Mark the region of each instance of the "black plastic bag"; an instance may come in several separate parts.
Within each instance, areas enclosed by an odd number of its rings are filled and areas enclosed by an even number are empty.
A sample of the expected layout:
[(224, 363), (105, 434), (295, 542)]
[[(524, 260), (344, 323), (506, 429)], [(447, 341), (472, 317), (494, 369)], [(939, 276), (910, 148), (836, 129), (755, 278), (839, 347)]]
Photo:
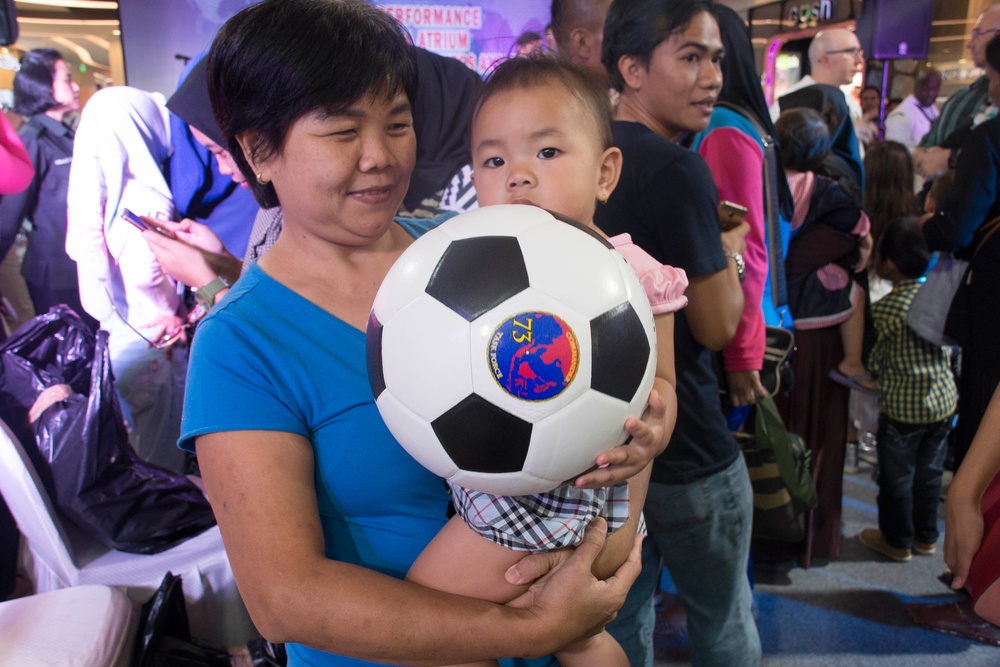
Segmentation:
[[(70, 309), (61, 305), (25, 324), (0, 347), (0, 404), (6, 405), (4, 417), (26, 445), (35, 441), (34, 464), (59, 512), (90, 537), (111, 548), (132, 553), (148, 554), (161, 552), (216, 525), (212, 509), (199, 488), (184, 476), (143, 462), (128, 443), (128, 436), (114, 387), (107, 344), (107, 332), (99, 332), (96, 338)], [(70, 385), (71, 396), (46, 408), (32, 425), (28, 422), (27, 412), (43, 389), (59, 384)]]
[(143, 605), (141, 610), (135, 649), (133, 653), (133, 667), (229, 667), (231, 662), (226, 648), (191, 638), (181, 578), (168, 571), (152, 598)]
[[(205, 667), (228, 666), (232, 664), (246, 664), (246, 660), (234, 661), (233, 654), (226, 648), (191, 636), (183, 593), (181, 577), (168, 572), (152, 598), (144, 604), (140, 613), (139, 625), (133, 657), (133, 667)], [(288, 660), (283, 644), (273, 644), (259, 637), (243, 648), (236, 649), (237, 653), (245, 655), (254, 667), (283, 667)]]

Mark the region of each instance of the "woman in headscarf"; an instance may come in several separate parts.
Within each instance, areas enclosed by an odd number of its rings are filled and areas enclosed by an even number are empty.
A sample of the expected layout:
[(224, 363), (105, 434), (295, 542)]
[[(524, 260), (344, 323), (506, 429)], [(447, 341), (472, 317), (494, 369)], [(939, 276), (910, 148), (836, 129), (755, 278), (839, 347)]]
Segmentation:
[[(82, 305), (109, 333), (109, 345), (113, 370), (138, 453), (146, 460), (180, 472), (186, 457), (177, 447), (187, 354), (183, 329), (185, 310), (175, 281), (165, 274), (139, 230), (120, 216), (126, 208), (138, 215), (170, 220), (174, 214), (174, 205), (163, 172), (170, 146), (166, 108), (151, 95), (131, 87), (111, 87), (94, 94), (81, 115), (69, 183), (67, 251), (77, 263)], [(161, 345), (165, 338), (177, 342), (170, 346)]]
[[(779, 261), (788, 242), (788, 226), (793, 210), (792, 200), (773, 138), (774, 130), (755, 67), (753, 50), (746, 25), (736, 12), (724, 5), (714, 5), (712, 11), (718, 23), (726, 55), (722, 62), (723, 83), (708, 128), (695, 137), (693, 147), (707, 162), (718, 190), (719, 200), (732, 202), (747, 207), (746, 221), (750, 226), (744, 257), (746, 279), (741, 283), (746, 304), (734, 338), (722, 351), (730, 404), (737, 406), (754, 404), (757, 396), (765, 393), (760, 377), (765, 347), (765, 324), (789, 326), (775, 306), (784, 305), (773, 297), (774, 284), (769, 278), (771, 267), (769, 256)], [(773, 241), (767, 226), (769, 218), (780, 233)], [(772, 268), (778, 272), (783, 270), (780, 265)], [(775, 147), (769, 155), (768, 144)], [(774, 162), (768, 167), (769, 156)]]

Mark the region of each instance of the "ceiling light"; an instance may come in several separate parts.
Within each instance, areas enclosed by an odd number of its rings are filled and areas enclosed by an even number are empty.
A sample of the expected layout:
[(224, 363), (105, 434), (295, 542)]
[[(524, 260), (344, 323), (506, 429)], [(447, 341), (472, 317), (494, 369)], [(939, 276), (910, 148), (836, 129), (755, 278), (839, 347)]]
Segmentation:
[(29, 5), (38, 5), (56, 7), (83, 9), (103, 9), (118, 10), (118, 3), (114, 1), (102, 0), (15, 0), (16, 4)]

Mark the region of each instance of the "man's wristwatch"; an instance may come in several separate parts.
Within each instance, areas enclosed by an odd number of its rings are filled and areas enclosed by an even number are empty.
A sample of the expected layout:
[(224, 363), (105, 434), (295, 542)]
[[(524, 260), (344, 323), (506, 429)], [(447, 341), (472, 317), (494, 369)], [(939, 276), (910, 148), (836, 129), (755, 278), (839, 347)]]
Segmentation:
[(218, 276), (207, 284), (195, 290), (195, 300), (207, 310), (211, 309), (215, 303), (215, 299), (219, 292), (230, 287), (230, 283), (222, 276)]
[(738, 275), (739, 281), (743, 282), (746, 276), (745, 267), (745, 262), (742, 253), (730, 250), (728, 250), (724, 253), (727, 258), (732, 258), (735, 263)]

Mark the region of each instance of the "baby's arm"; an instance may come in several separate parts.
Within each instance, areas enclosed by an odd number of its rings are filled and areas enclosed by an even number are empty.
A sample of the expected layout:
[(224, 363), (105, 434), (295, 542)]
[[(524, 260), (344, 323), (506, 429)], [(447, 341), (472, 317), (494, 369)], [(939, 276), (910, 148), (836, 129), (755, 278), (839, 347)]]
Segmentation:
[(677, 414), (676, 381), (673, 347), (673, 313), (667, 313), (656, 316), (657, 362), (656, 375), (646, 410), (641, 419), (629, 418), (624, 426), (632, 437), (628, 443), (600, 453), (595, 460), (599, 468), (578, 477), (573, 484), (579, 488), (599, 488), (613, 485), (634, 477), (665, 449), (675, 426)]
[(411, 567), (407, 575), (408, 580), (433, 589), (499, 603), (507, 603), (525, 592), (529, 586), (509, 584), (504, 577), (506, 570), (524, 557), (527, 553), (507, 548), (483, 537), (472, 530), (459, 515), (454, 515), (421, 553)]

